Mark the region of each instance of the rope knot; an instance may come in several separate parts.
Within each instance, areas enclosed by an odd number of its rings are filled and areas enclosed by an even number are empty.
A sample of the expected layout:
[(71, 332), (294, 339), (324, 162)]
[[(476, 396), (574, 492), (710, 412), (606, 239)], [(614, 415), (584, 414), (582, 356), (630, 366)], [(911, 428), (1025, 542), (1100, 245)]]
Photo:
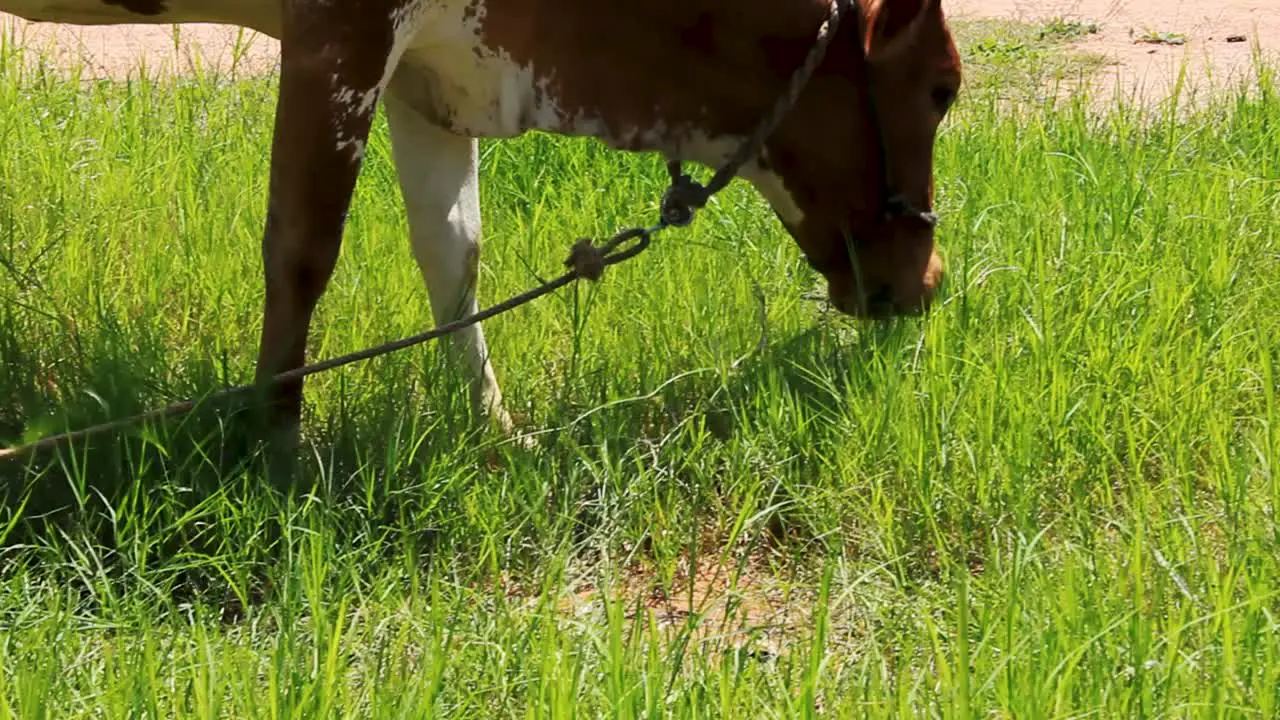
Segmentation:
[(580, 238), (572, 247), (569, 257), (565, 261), (565, 266), (571, 268), (577, 276), (593, 281), (597, 281), (602, 277), (605, 266), (605, 253), (603, 249), (595, 246), (589, 238)]

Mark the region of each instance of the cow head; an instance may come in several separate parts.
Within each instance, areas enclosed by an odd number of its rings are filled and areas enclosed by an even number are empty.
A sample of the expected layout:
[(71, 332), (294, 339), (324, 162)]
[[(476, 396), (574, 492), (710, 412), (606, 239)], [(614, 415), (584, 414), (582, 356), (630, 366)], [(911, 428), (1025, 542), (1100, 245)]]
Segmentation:
[[(932, 219), (933, 181), (933, 149), (937, 128), (957, 94), (961, 80), (959, 57), (938, 0), (859, 0), (860, 18), (847, 18), (790, 115), (767, 146), (754, 178), (771, 177), (774, 187), (756, 183), (803, 252), (807, 261), (826, 278), (830, 300), (839, 311), (864, 318), (921, 313), (930, 305), (944, 272), (936, 249)], [(910, 207), (924, 212), (894, 213), (895, 207)]]

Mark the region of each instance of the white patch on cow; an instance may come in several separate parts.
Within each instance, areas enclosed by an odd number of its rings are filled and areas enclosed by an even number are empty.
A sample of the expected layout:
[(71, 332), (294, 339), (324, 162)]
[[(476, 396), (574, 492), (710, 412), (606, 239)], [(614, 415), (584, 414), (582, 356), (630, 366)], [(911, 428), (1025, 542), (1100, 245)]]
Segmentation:
[(330, 95), (333, 132), (336, 136), (336, 149), (340, 152), (350, 152), (351, 163), (358, 163), (363, 159), (365, 148), (365, 141), (350, 136), (347, 129), (350, 121), (367, 113), (357, 99), (362, 94), (352, 88), (342, 84), (342, 78), (336, 73), (331, 75), (330, 83), (333, 88)]
[(795, 201), (791, 193), (787, 190), (781, 177), (775, 173), (764, 169), (756, 162), (750, 162), (740, 171), (740, 175), (754, 186), (759, 193), (766, 199), (784, 222), (793, 227), (797, 226), (804, 220), (804, 214)]
[[(696, 162), (717, 168), (729, 159), (745, 139), (739, 136), (709, 138), (695, 130), (674, 134), (674, 149), (666, 151), (668, 157)], [(738, 175), (751, 184), (772, 207), (784, 222), (794, 227), (799, 225), (804, 219), (804, 214), (778, 174), (765, 169), (756, 159), (745, 163)]]
[(340, 135), (336, 144), (338, 151), (350, 151), (351, 155), (351, 160), (353, 163), (360, 162), (363, 158), (365, 154), (365, 141)]
[(336, 88), (331, 95), (331, 101), (344, 118), (357, 110), (356, 98), (357, 92), (349, 87), (337, 85), (341, 82), (338, 74), (333, 74), (331, 82)]
[[(421, 69), (430, 86), (421, 90), (432, 106), (438, 122), (457, 132), (495, 137), (511, 137), (532, 129), (567, 130), (565, 113), (555, 100), (552, 90), (554, 78), (539, 75), (532, 67), (515, 62), (505, 50), (489, 48), (484, 44), (482, 27), (487, 11), (483, 0), (436, 0), (420, 4), (420, 16), (414, 26), (422, 29), (408, 41), (404, 56), (404, 62)], [(581, 125), (590, 125), (591, 118), (581, 118)]]
[(361, 107), (367, 106), (371, 109), (376, 103), (378, 97), (385, 88), (395, 69), (401, 61), (406, 51), (422, 27), (428, 0), (404, 0), (404, 4), (393, 9), (389, 17), (392, 24), (393, 41), (379, 86), (365, 95), (362, 99)]
[(385, 88), (386, 80), (385, 78), (378, 88), (368, 90), (361, 95), (357, 107), (358, 112), (362, 114), (372, 113), (374, 110), (381, 92)]

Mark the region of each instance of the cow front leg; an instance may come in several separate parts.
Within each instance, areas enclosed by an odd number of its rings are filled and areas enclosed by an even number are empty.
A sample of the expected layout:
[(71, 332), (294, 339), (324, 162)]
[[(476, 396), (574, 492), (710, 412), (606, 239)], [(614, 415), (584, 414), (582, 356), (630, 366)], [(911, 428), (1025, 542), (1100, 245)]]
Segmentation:
[[(313, 312), (326, 287), (338, 257), (348, 209), (361, 164), (370, 127), (393, 50), (394, 31), (384, 13), (356, 12), (361, 4), (326, 0), (286, 0), (281, 37), (281, 76), (271, 159), (267, 219), (262, 248), (265, 278), (265, 306), (256, 374), (259, 383), (275, 374), (300, 367), (305, 363), (307, 338)], [(268, 426), (281, 451), (296, 445), (301, 412), (303, 383), (299, 380), (279, 384), (268, 390)]]

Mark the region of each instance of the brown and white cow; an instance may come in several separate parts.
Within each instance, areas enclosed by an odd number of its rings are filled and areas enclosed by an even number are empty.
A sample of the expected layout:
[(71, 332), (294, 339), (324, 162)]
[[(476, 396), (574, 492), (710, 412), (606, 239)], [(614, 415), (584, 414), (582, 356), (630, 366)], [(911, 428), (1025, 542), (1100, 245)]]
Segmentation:
[[(829, 0), (134, 0), (0, 0), (0, 10), (32, 20), (82, 24), (215, 22), (252, 28), (281, 40), (281, 72), (263, 247), (266, 295), (257, 373), (260, 378), (301, 366), (312, 313), (334, 267), (376, 104), (384, 102), (414, 249), (438, 322), (476, 311), (475, 280), (481, 241), (476, 138), (514, 136), (532, 129), (598, 138), (619, 149), (660, 152), (672, 159), (719, 165), (765, 114), (804, 59), (829, 11)], [(938, 0), (857, 0), (857, 16), (846, 19), (796, 105), (743, 175), (768, 200), (809, 261), (827, 280), (830, 299), (840, 311), (861, 316), (913, 313), (927, 307), (943, 275), (928, 215), (884, 216), (889, 187), (903, 201), (927, 210), (932, 204), (932, 153), (936, 129), (959, 89), (961, 65)], [(509, 423), (479, 325), (454, 335), (453, 345), (470, 372), (473, 404), (505, 426)], [(279, 387), (274, 400), (280, 429), (296, 430), (302, 395), (301, 381)]]

